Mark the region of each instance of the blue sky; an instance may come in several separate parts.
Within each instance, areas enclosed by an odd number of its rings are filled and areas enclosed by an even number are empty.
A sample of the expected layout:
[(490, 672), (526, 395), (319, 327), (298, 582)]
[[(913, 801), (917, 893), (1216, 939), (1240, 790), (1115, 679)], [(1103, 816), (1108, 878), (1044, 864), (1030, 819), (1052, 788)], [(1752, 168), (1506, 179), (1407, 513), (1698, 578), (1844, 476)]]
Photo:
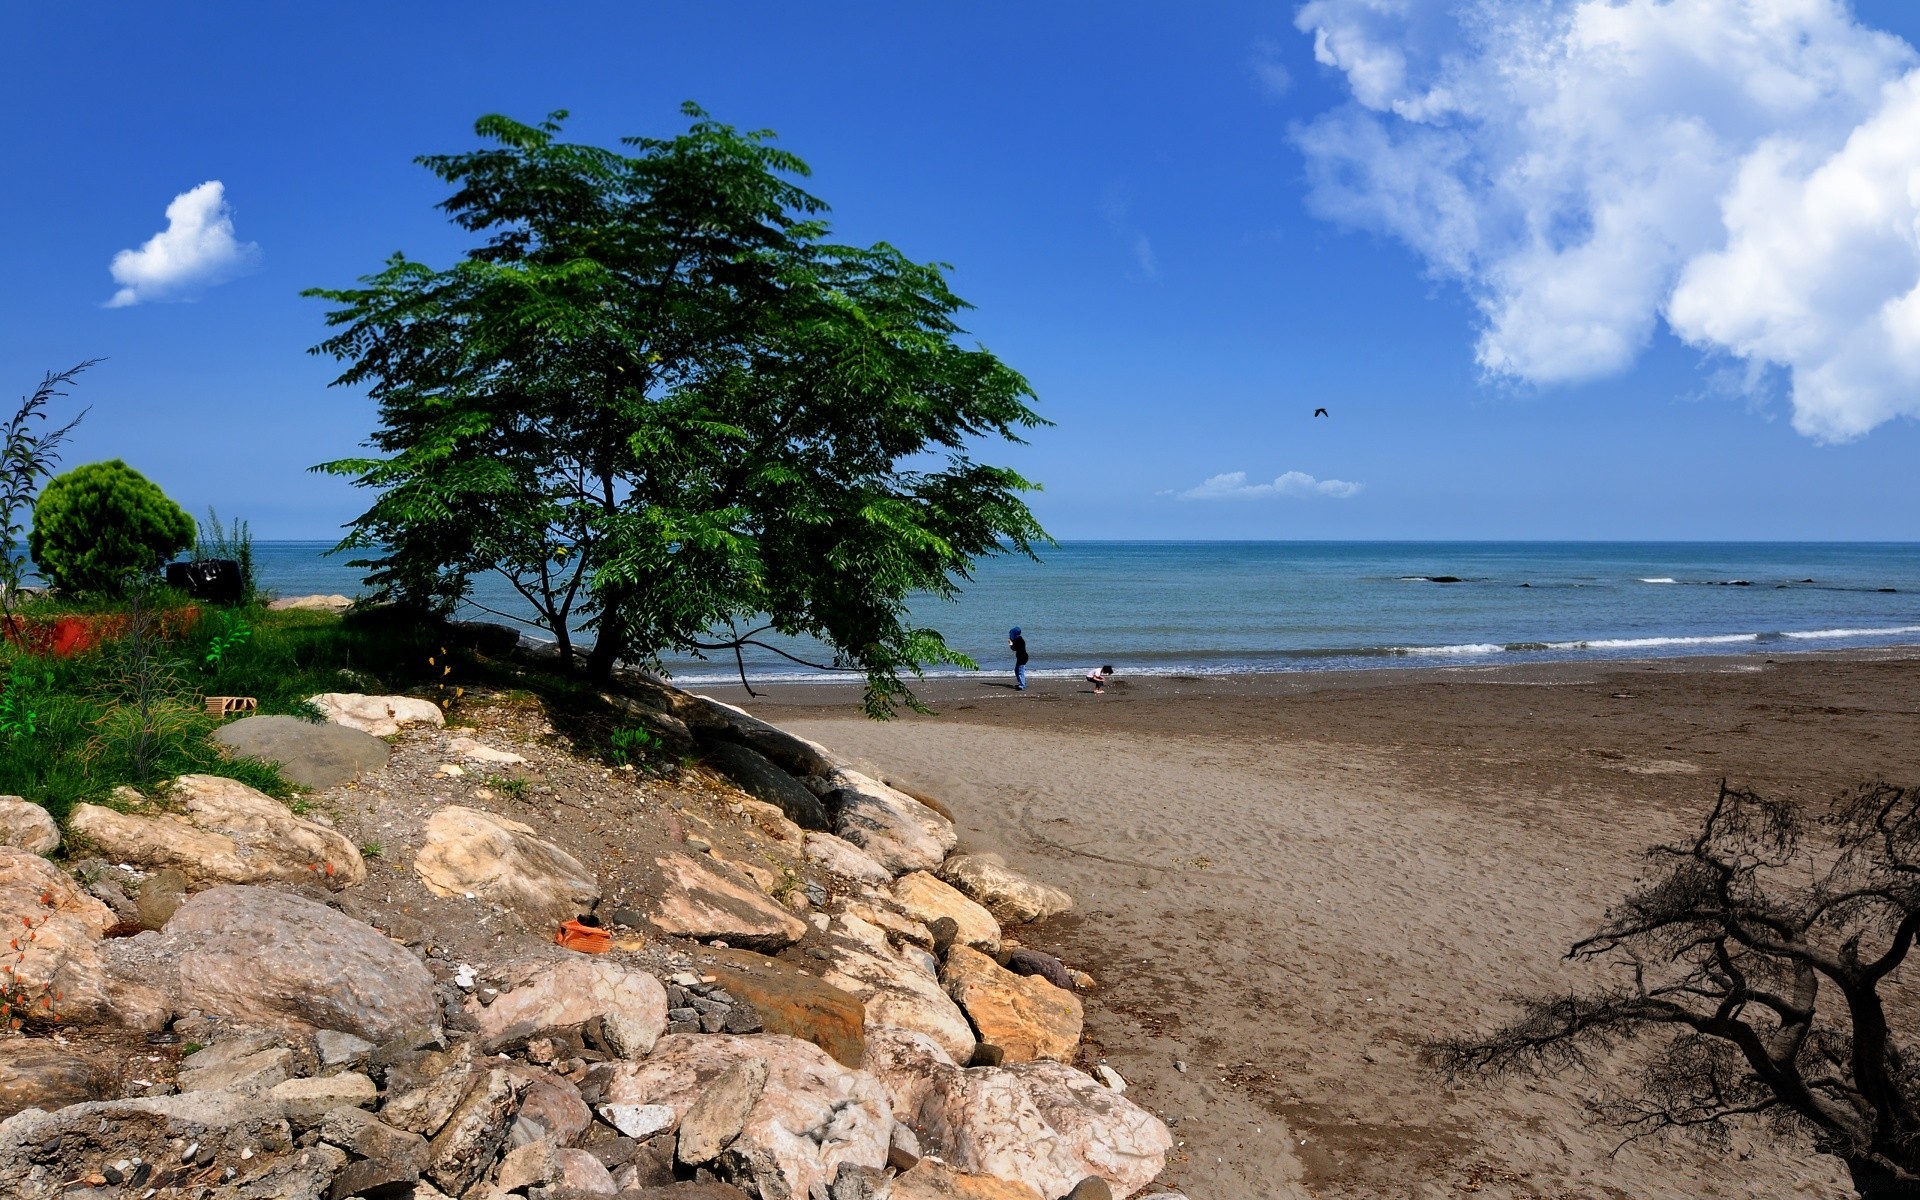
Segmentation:
[[(1461, 24), (1455, 4), (1403, 0), (1397, 25), (1358, 0), (1312, 4), (776, 5), (365, 5), (33, 6), (10, 13), (10, 66), (1, 76), (5, 295), (0, 296), (0, 388), (24, 393), (46, 369), (104, 355), (74, 398), (93, 407), (65, 461), (124, 457), (189, 508), (251, 518), (257, 537), (332, 537), (362, 497), (305, 467), (354, 450), (373, 412), (305, 350), (323, 336), (321, 305), (297, 293), (371, 272), (391, 250), (445, 264), (464, 243), (432, 208), (442, 193), (412, 157), (470, 147), (475, 116), (571, 110), (579, 139), (674, 131), (685, 98), (740, 126), (771, 128), (814, 167), (813, 189), (833, 206), (837, 234), (952, 263), (974, 335), (1030, 377), (1055, 428), (1000, 456), (1046, 484), (1034, 506), (1059, 537), (1920, 539), (1920, 512), (1907, 477), (1920, 449), (1901, 328), (1864, 347), (1853, 327), (1920, 280), (1899, 252), (1904, 209), (1869, 231), (1817, 222), (1855, 131), (1901, 125), (1891, 90), (1905, 78), (1920, 22), (1913, 6), (1791, 0), (1807, 28), (1759, 31), (1794, 48), (1774, 91), (1744, 110), (1714, 80), (1772, 78), (1718, 46), (1751, 43), (1756, 6), (1740, 0), (1554, 0), (1563, 71), (1513, 84), (1498, 55), (1512, 35)], [(219, 283), (176, 291), (114, 277), (110, 264), (161, 231), (173, 198), (217, 179), (243, 253)], [(1690, 38), (1707, 66), (1651, 64), (1672, 95), (1617, 77), (1570, 32), (1632, 20), (1597, 34), (1654, 54)], [(1704, 176), (1667, 177), (1694, 159), (1635, 126), (1705, 133)], [(1545, 181), (1486, 185), (1543, 156), (1565, 151)], [(1837, 284), (1830, 263), (1884, 264), (1886, 278)]]

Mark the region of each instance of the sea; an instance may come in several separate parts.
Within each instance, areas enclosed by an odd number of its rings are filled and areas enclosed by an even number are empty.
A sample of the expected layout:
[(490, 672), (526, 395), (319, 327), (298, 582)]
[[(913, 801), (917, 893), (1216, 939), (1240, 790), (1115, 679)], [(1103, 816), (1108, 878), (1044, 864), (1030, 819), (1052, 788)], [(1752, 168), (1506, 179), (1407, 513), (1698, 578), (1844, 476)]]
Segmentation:
[[(1786, 652), (1920, 644), (1920, 543), (1882, 543), (1069, 541), (1043, 550), (1037, 562), (1010, 555), (984, 560), (957, 600), (926, 597), (911, 605), (912, 620), (936, 629), (985, 671), (1009, 671), (1008, 630), (1022, 628), (1038, 676), (1079, 676), (1094, 665), (1113, 664), (1117, 675), (1195, 675)], [(364, 592), (361, 572), (322, 542), (256, 542), (256, 569), (263, 586), (280, 595)], [(476, 576), (472, 618), (511, 622), (533, 638), (547, 637), (504, 581)], [(772, 653), (750, 648), (744, 659), (751, 678), (763, 682), (853, 680), (859, 676), (800, 667)], [(737, 679), (736, 663), (725, 659), (669, 658), (661, 665), (677, 681), (695, 684)], [(818, 662), (831, 659), (821, 648), (772, 637), (781, 648)], [(929, 676), (962, 674), (958, 668), (937, 667)]]

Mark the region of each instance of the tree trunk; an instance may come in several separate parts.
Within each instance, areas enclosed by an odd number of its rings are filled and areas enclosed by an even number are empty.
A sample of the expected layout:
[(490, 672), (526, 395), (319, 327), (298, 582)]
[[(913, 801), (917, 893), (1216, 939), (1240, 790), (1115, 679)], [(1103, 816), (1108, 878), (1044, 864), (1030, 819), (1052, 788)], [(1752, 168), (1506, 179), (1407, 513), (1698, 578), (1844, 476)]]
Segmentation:
[(596, 683), (608, 683), (616, 659), (615, 640), (603, 630), (586, 658), (586, 668), (590, 679)]
[(1862, 1200), (1920, 1200), (1920, 1183), (1911, 1175), (1904, 1175), (1873, 1159), (1850, 1157), (1845, 1159), (1854, 1188)]

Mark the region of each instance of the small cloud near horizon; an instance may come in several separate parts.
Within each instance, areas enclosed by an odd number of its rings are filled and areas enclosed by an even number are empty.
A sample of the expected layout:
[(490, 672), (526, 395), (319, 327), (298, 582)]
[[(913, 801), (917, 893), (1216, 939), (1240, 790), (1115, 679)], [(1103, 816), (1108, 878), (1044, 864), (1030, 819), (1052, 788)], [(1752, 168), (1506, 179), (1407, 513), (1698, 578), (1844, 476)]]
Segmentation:
[(194, 299), (204, 289), (255, 270), (261, 254), (257, 243), (240, 243), (235, 236), (231, 208), (225, 200), (223, 182), (212, 179), (176, 196), (166, 207), (167, 226), (136, 249), (123, 249), (114, 256), (109, 269), (120, 288), (104, 306), (111, 308), (129, 307), (144, 302)]
[(1325, 497), (1335, 499), (1347, 499), (1359, 493), (1363, 487), (1361, 483), (1332, 479), (1320, 480), (1309, 474), (1298, 471), (1285, 472), (1270, 482), (1249, 484), (1246, 472), (1236, 471), (1214, 475), (1195, 487), (1175, 493), (1177, 500), (1192, 500)]

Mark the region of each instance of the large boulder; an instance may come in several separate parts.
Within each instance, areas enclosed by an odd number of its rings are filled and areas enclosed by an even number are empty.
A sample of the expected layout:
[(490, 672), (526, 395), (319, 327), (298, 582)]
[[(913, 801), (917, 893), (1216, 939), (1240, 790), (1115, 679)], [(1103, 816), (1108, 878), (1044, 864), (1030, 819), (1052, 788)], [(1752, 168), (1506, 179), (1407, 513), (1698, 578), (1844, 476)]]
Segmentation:
[(859, 997), (780, 960), (743, 950), (706, 948), (695, 955), (696, 965), (730, 995), (751, 1005), (761, 1020), (764, 1032), (795, 1037), (815, 1044), (845, 1066), (858, 1068), (864, 1056), (864, 1008)]
[(488, 1046), (498, 1045), (545, 1030), (579, 1026), (598, 1018), (612, 1017), (633, 1031), (634, 1050), (644, 1055), (667, 1026), (667, 998), (663, 986), (649, 973), (627, 969), (615, 962), (574, 955), (554, 960), (524, 959), (501, 970), (502, 989), (490, 1004), (483, 1005), (477, 997), (470, 997), (464, 1005)]
[(824, 981), (860, 999), (864, 1010), (864, 1035), (870, 1039), (878, 1028), (901, 1028), (926, 1034), (947, 1054), (963, 1062), (971, 1058), (977, 1041), (966, 1017), (937, 980), (928, 955), (914, 947), (893, 948), (882, 929), (844, 913), (834, 919), (824, 948), (827, 958), (822, 975)]
[(901, 907), (916, 920), (929, 925), (943, 917), (953, 919), (958, 929), (957, 942), (991, 953), (997, 952), (1001, 945), (1001, 930), (997, 921), (986, 909), (930, 873), (917, 871), (902, 875), (892, 886), (892, 894)]
[(998, 920), (1010, 924), (1022, 924), (1069, 912), (1073, 905), (1072, 897), (1060, 889), (1036, 881), (985, 855), (954, 855), (943, 863), (939, 872), (941, 878), (992, 913)]
[(662, 698), (685, 724), (702, 737), (703, 743), (709, 745), (720, 739), (730, 740), (746, 746), (794, 777), (825, 777), (839, 765), (839, 760), (823, 746), (764, 721), (733, 705), (708, 697), (666, 688)]
[(826, 797), (835, 817), (834, 833), (861, 849), (893, 874), (936, 869), (957, 843), (957, 834), (951, 822), (921, 802), (868, 776), (844, 767), (835, 767), (825, 777)]
[(730, 741), (716, 740), (704, 744), (705, 760), (750, 795), (764, 802), (778, 806), (786, 817), (805, 829), (827, 831), (830, 824), (818, 797), (798, 781), (755, 750)]
[(348, 1032), (379, 1045), (408, 1031), (440, 1026), (430, 974), (412, 954), (368, 925), (320, 904), (279, 890), (231, 885), (214, 888), (190, 897), (168, 922), (162, 941), (166, 953), (178, 959), (177, 1006), (254, 1025), (307, 1032), (324, 1029)]
[(14, 847), (0, 847), (0, 927), (11, 931), (0, 955), (6, 973), (0, 996), (10, 1009), (27, 1009), (24, 1015), (69, 1024), (116, 1024), (151, 1030), (163, 1028), (171, 1015), (164, 993), (113, 970), (101, 953), (100, 938), (117, 922), (105, 904), (81, 891), (71, 878), (39, 856)]
[(398, 695), (367, 695), (355, 693), (323, 693), (311, 697), (309, 702), (324, 713), (330, 722), (377, 737), (391, 736), (407, 724), (424, 724), (436, 727), (444, 726), (444, 716), (439, 706), (430, 700)]
[(719, 863), (680, 851), (655, 858), (657, 880), (647, 903), (649, 921), (667, 934), (702, 940), (715, 939), (756, 950), (774, 951), (800, 940), (806, 934), (807, 926), (739, 873)]
[(0, 1118), (9, 1117), (28, 1108), (51, 1110), (108, 1096), (111, 1076), (80, 1051), (51, 1041), (15, 1037), (0, 1040)]
[(353, 599), (341, 594), (312, 594), (302, 596), (277, 598), (269, 602), (267, 607), (271, 611), (315, 611), (335, 613), (344, 613), (354, 605)]
[(277, 764), (281, 777), (307, 788), (322, 789), (343, 785), (364, 774), (384, 769), (392, 749), (379, 738), (335, 724), (310, 722), (287, 716), (249, 716), (222, 726), (213, 733), (213, 739), (234, 755)]
[(941, 980), (969, 1018), (980, 1039), (1003, 1049), (1006, 1063), (1043, 1058), (1071, 1063), (1083, 1030), (1083, 1008), (1078, 997), (1037, 976), (1023, 976), (1004, 969), (991, 958), (961, 944), (950, 947), (940, 973)]
[(12, 846), (39, 855), (50, 854), (59, 847), (60, 835), (58, 825), (43, 807), (18, 796), (0, 794), (0, 845)]
[(592, 909), (600, 895), (600, 885), (593, 873), (566, 851), (535, 836), (532, 827), (488, 812), (455, 805), (437, 810), (427, 821), (423, 846), (413, 858), (414, 868), (428, 888), (442, 897), (472, 896), (511, 908), (536, 926), (551, 926)]
[(892, 873), (863, 850), (839, 837), (828, 833), (811, 832), (805, 835), (805, 855), (808, 860), (837, 875), (867, 883), (886, 883), (892, 881)]
[(887, 1200), (1049, 1200), (1026, 1183), (987, 1176), (961, 1173), (934, 1158), (923, 1158), (893, 1181)]
[(238, 781), (219, 776), (187, 775), (175, 780), (169, 797), (184, 805), (184, 815), (139, 816), (93, 805), (76, 805), (68, 826), (110, 860), (179, 871), (193, 886), (206, 887), (224, 883), (309, 882), (336, 889), (364, 882), (367, 872), (362, 856), (353, 844), (336, 831), (296, 816), (286, 805)]
[(608, 1105), (657, 1105), (671, 1108), (678, 1122), (721, 1075), (738, 1063), (756, 1060), (766, 1063), (766, 1083), (733, 1138), (714, 1160), (715, 1172), (755, 1195), (805, 1197), (827, 1190), (843, 1162), (876, 1169), (886, 1163), (893, 1125), (887, 1094), (871, 1075), (844, 1067), (811, 1043), (776, 1035), (669, 1035), (662, 1038), (646, 1061), (614, 1065), (604, 1090)]

